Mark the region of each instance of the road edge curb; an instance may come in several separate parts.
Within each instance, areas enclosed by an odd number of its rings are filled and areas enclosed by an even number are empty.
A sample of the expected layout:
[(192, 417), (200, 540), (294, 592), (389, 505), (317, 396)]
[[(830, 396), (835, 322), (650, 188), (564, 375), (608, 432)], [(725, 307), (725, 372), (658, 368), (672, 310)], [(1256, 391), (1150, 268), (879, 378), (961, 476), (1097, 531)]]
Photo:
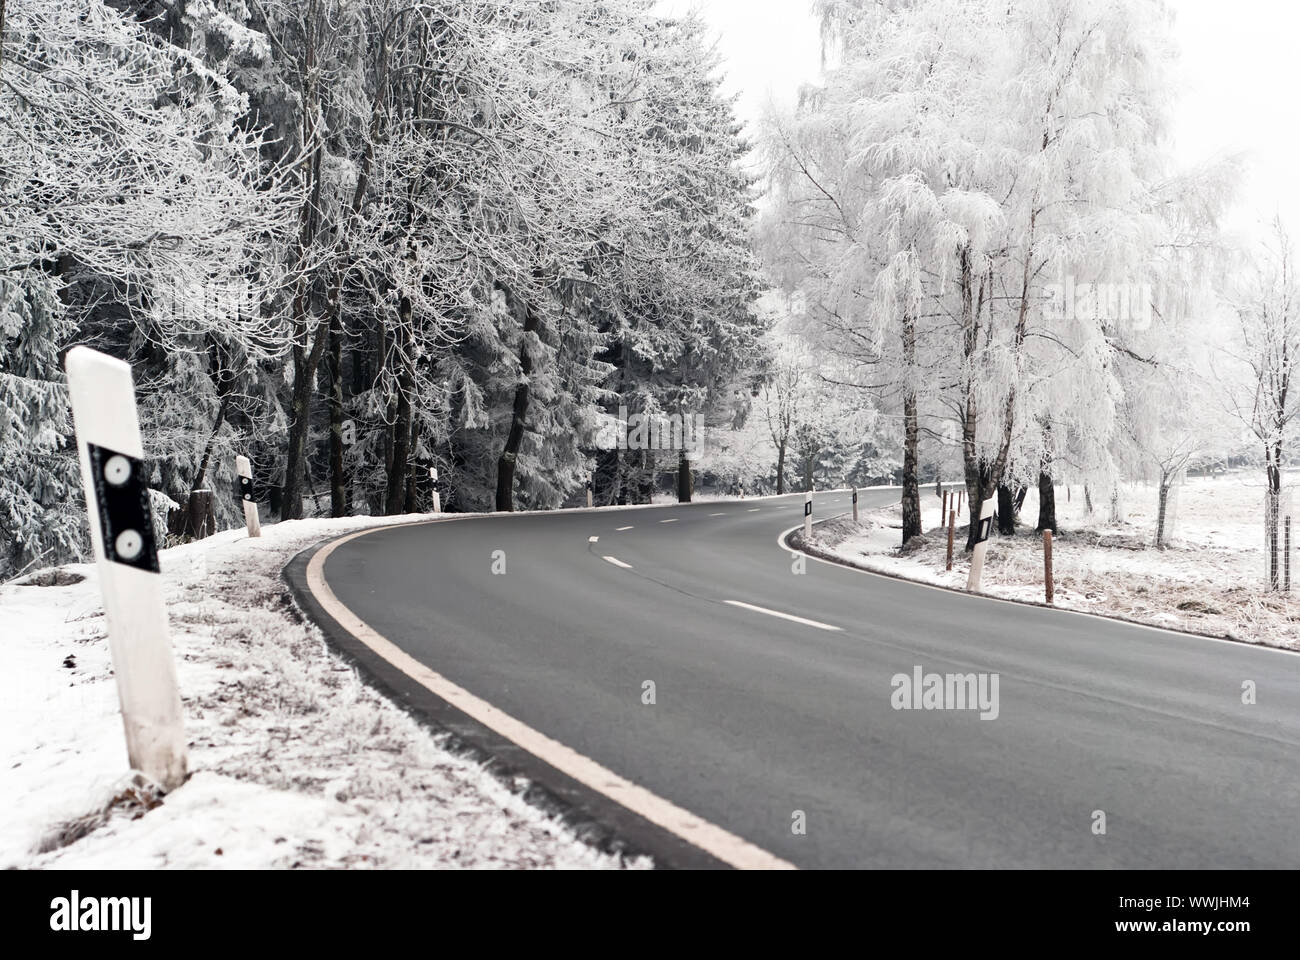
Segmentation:
[[(1125, 616), (1071, 608), (1034, 600), (998, 596), (985, 593), (971, 593), (960, 588), (913, 579), (902, 574), (879, 570), (856, 563), (819, 545), (803, 543), (802, 526), (794, 526), (778, 534), (777, 543), (782, 549), (804, 554), (816, 560), (868, 575), (906, 583), (916, 587), (937, 590), (974, 599), (1041, 609), (1071, 615), (1124, 624), (1173, 636), (1213, 641), (1248, 648), (1300, 656), (1300, 650), (1249, 641), (1214, 633), (1160, 626)], [(845, 515), (840, 515), (815, 522), (822, 523)]]
[[(316, 553), (335, 541), (355, 535), (355, 531), (325, 539), (295, 554), (280, 571), (297, 608), (321, 633), (330, 649), (356, 668), (361, 679), (439, 739), (439, 745), (458, 756), (472, 760), (526, 802), (554, 818), (583, 842), (602, 852), (630, 859), (647, 855), (658, 869), (731, 869), (729, 865), (569, 776), (470, 716), (403, 673), (345, 629), (318, 601), (307, 584), (306, 569)], [(378, 525), (374, 531), (389, 529)]]

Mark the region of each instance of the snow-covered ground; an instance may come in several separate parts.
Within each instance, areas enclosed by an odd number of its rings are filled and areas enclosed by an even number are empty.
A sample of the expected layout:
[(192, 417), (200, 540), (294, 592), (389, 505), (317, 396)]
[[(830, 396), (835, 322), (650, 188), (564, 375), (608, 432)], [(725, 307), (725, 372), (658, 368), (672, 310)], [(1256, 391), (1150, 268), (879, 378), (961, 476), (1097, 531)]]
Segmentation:
[(43, 868), (514, 867), (601, 868), (650, 865), (644, 858), (628, 864), (589, 846), (476, 764), (443, 748), (429, 732), (361, 681), (351, 667), (328, 649), (316, 628), (303, 621), (279, 576), (291, 556), (327, 536), (391, 520), (361, 518), (268, 524), (261, 540), (249, 540), (241, 529), (163, 551), (161, 561), (190, 749), (191, 780), (161, 800), (131, 781), (94, 565), (60, 567), (80, 583), (22, 586), (33, 578), (0, 586), (0, 785), (6, 813), (0, 820), (0, 865)]
[[(1293, 556), (1294, 591), (1290, 596), (1265, 591), (1263, 473), (1236, 472), (1216, 478), (1189, 478), (1178, 493), (1172, 547), (1160, 551), (1153, 547), (1157, 500), (1155, 487), (1135, 484), (1122, 487), (1124, 523), (1107, 523), (1109, 503), (1100, 499), (1092, 516), (1086, 511), (1082, 486), (1056, 488), (1058, 530), (1054, 539), (1055, 605), (1159, 626), (1300, 650), (1300, 556)], [(924, 541), (900, 556), (901, 509), (898, 505), (861, 515), (861, 526), (840, 517), (815, 526), (813, 547), (864, 568), (929, 583), (965, 589), (969, 560), (963, 549), (967, 509), (958, 520), (953, 571), (945, 571), (946, 538), (941, 503), (930, 486), (922, 487)], [(1042, 537), (1034, 532), (1038, 509), (1038, 492), (1031, 489), (1024, 504), (1016, 538), (991, 538), (982, 584), (984, 592), (999, 598), (1044, 602)], [(1297, 512), (1293, 538), (1300, 542), (1300, 516)]]

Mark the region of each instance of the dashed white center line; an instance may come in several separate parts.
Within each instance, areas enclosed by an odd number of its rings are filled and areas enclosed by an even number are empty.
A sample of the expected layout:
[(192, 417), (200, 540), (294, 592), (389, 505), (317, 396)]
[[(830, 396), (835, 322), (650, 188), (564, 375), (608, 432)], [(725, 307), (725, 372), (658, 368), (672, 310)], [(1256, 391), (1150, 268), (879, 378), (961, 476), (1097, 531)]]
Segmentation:
[(595, 543), (599, 541), (599, 536), (590, 536), (588, 543)]
[(751, 508), (746, 511), (748, 512), (759, 512), (760, 508)]
[(618, 567), (626, 569), (632, 569), (631, 565), (621, 561), (612, 556), (604, 556), (603, 559), (612, 564)]
[(626, 531), (635, 528), (631, 525), (622, 527), (616, 529), (616, 532)]
[(661, 523), (668, 523), (677, 522), (679, 518), (670, 518), (672, 519), (667, 519), (659, 521)]
[(836, 626), (762, 607), (735, 600), (726, 600), (727, 604), (820, 629), (830, 631), (841, 632), (842, 628)]
[(709, 517), (725, 516), (727, 514), (724, 512), (719, 512), (717, 513), (713, 513), (709, 514)]

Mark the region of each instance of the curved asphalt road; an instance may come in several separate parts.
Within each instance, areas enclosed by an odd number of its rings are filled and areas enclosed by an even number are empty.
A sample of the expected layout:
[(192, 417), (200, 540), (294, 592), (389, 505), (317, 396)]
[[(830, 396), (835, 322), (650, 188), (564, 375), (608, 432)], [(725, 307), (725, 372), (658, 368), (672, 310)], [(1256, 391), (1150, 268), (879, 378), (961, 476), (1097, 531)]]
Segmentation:
[[(339, 600), (391, 642), (477, 696), (668, 800), (801, 867), (902, 868), (982, 867), (1254, 868), (1300, 866), (1300, 657), (931, 589), (810, 560), (800, 576), (776, 537), (802, 521), (802, 493), (793, 497), (590, 512), (508, 515), (380, 530), (341, 545), (325, 562), (325, 577)], [(926, 672), (999, 674), (999, 717), (982, 721), (976, 711), (893, 709), (891, 678), (919, 666)], [(849, 510), (847, 493), (816, 494), (818, 518)], [(726, 603), (737, 601), (842, 628), (834, 632)], [(898, 498), (897, 489), (861, 492), (866, 509)], [(1246, 679), (1258, 685), (1255, 706), (1240, 701)], [(490, 573), (495, 550), (505, 551), (506, 573)], [(646, 680), (656, 683), (656, 705), (641, 703)], [(806, 815), (806, 834), (791, 832), (795, 810)], [(1105, 812), (1106, 834), (1092, 832), (1097, 809)]]

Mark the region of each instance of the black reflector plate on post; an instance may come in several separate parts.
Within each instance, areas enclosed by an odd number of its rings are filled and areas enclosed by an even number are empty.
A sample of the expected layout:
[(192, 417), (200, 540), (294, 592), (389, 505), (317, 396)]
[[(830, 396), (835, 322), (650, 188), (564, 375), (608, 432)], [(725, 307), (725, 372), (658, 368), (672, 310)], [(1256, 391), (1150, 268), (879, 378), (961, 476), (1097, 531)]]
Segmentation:
[(984, 542), (990, 539), (991, 531), (996, 515), (995, 513), (993, 516), (982, 518), (980, 521), (979, 533), (977, 542)]
[(156, 573), (160, 572), (148, 493), (144, 480), (143, 461), (107, 448), (87, 443), (105, 554), (108, 561)]
[(254, 502), (254, 495), (253, 484), (251, 478), (241, 476), (238, 478), (239, 482), (239, 490), (241, 500), (247, 502)]
[(806, 516), (810, 516), (812, 512), (812, 501), (806, 501), (804, 515)]

